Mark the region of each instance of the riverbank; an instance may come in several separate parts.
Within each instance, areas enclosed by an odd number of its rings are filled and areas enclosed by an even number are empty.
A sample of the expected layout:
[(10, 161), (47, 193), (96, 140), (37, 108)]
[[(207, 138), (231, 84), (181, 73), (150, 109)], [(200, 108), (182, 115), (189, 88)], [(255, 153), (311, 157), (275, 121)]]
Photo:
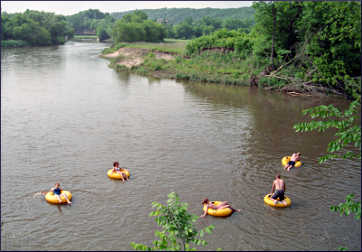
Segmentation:
[(20, 40), (2, 40), (1, 43), (1, 47), (4, 48), (10, 48), (23, 47), (30, 46), (26, 41)]
[(252, 58), (247, 58), (242, 60), (231, 53), (216, 49), (206, 50), (198, 55), (186, 56), (185, 53), (186, 41), (171, 40), (164, 43), (123, 43), (116, 45), (112, 48), (106, 48), (100, 56), (110, 60), (110, 66), (117, 71), (127, 71), (145, 76), (157, 78), (166, 78), (180, 80), (195, 81), (207, 83), (217, 83), (229, 85), (250, 86), (255, 86), (269, 90), (283, 92), (292, 96), (317, 96), (330, 94), (337, 95), (344, 95), (333, 89), (319, 86), (312, 83), (291, 83), (281, 81), (277, 83), (266, 76), (271, 73), (264, 71), (260, 71), (260, 66), (256, 66)]
[(181, 80), (199, 81), (204, 82), (240, 85), (249, 85), (248, 80), (250, 73), (243, 73), (239, 71), (241, 63), (244, 65), (248, 63), (234, 60), (229, 61), (229, 58), (217, 52), (211, 52), (197, 56), (187, 57), (183, 54), (187, 41), (170, 40), (164, 43), (136, 43), (120, 44), (116, 50), (109, 49), (105, 49), (101, 56), (110, 60), (110, 66), (117, 71), (130, 71), (142, 75), (160, 78), (167, 78)]

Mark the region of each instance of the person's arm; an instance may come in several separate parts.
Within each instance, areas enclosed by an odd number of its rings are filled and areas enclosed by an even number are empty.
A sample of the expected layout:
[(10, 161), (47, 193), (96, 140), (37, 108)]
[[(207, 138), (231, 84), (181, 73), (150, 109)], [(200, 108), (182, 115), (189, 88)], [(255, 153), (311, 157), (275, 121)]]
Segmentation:
[(286, 188), (284, 180), (283, 182), (283, 187), (284, 193), (286, 190)]
[(206, 216), (208, 209), (208, 204), (206, 204), (206, 210), (205, 208), (204, 213), (199, 217), (203, 217), (202, 218)]
[(275, 190), (275, 182), (273, 182), (272, 189), (270, 194), (273, 194)]

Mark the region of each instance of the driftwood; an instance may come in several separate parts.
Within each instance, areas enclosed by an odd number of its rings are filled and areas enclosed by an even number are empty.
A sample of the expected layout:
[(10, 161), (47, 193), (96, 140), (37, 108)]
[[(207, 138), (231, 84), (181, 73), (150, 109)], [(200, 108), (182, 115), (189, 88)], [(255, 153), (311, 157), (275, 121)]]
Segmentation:
[(290, 92), (285, 92), (289, 95), (294, 96), (312, 96), (310, 95), (301, 93), (297, 93), (297, 92), (292, 91)]

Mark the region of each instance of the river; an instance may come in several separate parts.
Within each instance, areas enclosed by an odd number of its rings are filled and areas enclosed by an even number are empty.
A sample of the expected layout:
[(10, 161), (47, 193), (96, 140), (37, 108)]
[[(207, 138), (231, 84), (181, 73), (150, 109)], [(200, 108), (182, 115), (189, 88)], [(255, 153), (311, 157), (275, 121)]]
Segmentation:
[[(71, 41), (62, 46), (30, 48), (2, 49), (1, 66), (1, 250), (131, 250), (130, 241), (151, 245), (157, 225), (152, 217), (147, 216), (152, 211), (151, 202), (156, 201), (165, 204), (169, 193), (177, 192), (183, 202), (187, 202), (191, 213), (201, 215), (201, 201), (206, 197), (212, 200), (227, 200), (242, 211), (225, 219), (208, 216), (197, 221), (198, 228), (212, 224), (216, 226), (213, 233), (204, 235), (209, 244), (203, 249), (244, 250), (337, 250), (340, 245), (353, 250), (361, 250), (361, 223), (351, 216), (343, 217), (329, 210), (330, 205), (344, 202), (346, 194), (354, 193), (360, 201), (361, 189), (361, 162), (337, 160), (319, 164), (317, 158), (324, 154), (334, 132), (294, 133), (293, 124), (308, 119), (301, 114), (302, 109), (321, 104), (334, 104), (344, 109), (348, 104), (345, 100), (331, 97), (295, 97), (248, 88), (180, 82), (166, 79), (158, 80), (126, 73), (118, 73), (108, 67), (108, 61), (98, 57), (102, 49), (110, 45), (102, 43)], [(263, 196), (270, 191), (274, 177), (279, 172), (286, 183), (286, 195), (292, 199), (291, 208), (275, 209), (264, 204)], [(51, 188), (56, 181), (73, 194), (73, 206), (54, 206), (33, 194)], [(123, 184), (108, 178), (106, 174), (115, 160), (131, 171), (131, 179)], [(286, 172), (281, 166), (280, 158), (295, 151), (302, 152), (303, 167)]]

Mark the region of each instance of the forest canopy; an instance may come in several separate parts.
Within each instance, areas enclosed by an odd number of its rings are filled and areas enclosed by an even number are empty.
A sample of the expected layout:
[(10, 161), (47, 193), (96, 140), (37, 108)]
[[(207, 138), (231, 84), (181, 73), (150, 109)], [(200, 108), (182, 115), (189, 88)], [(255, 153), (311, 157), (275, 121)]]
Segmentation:
[(33, 46), (42, 45), (52, 45), (63, 44), (66, 40), (68, 38), (72, 37), (74, 33), (74, 29), (66, 20), (65, 16), (61, 15), (56, 15), (53, 13), (30, 10), (27, 10), (23, 13), (19, 13), (9, 14), (5, 12), (1, 12), (1, 36), (2, 44), (7, 41), (16, 45), (20, 44)]
[(112, 36), (114, 43), (123, 42), (145, 41), (150, 42), (157, 42), (161, 41), (165, 38), (166, 32), (164, 26), (154, 21), (148, 19), (147, 15), (141, 11), (135, 11), (134, 13), (128, 14), (124, 16), (113, 25)]

